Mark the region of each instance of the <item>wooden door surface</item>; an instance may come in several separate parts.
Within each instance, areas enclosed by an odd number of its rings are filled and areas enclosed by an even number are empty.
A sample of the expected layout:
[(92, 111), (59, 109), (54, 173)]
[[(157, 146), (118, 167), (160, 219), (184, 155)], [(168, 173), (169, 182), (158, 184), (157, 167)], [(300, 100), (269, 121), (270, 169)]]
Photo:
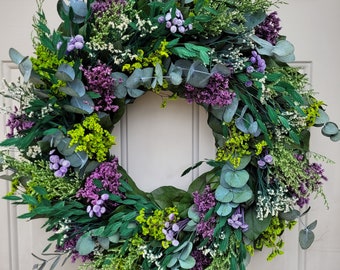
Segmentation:
[[(118, 155), (122, 165), (126, 167), (139, 186), (148, 191), (160, 186), (169, 184), (185, 189), (193, 178), (201, 172), (196, 171), (191, 174), (181, 178), (181, 173), (193, 163), (202, 159), (214, 157), (213, 140), (210, 130), (206, 124), (206, 113), (195, 105), (188, 105), (184, 100), (170, 101), (165, 109), (160, 108), (161, 100), (158, 96), (146, 94), (130, 106), (125, 116), (114, 131), (118, 145), (113, 147), (112, 152)], [(340, 88), (338, 71), (340, 38), (338, 34), (340, 23), (340, 0), (288, 0), (289, 5), (280, 6), (279, 13), (283, 27), (282, 31), (295, 46), (297, 63), (308, 75), (315, 90), (319, 92), (319, 98), (329, 105), (327, 109), (334, 122), (340, 123)], [(324, 189), (329, 201), (330, 209), (326, 209), (321, 198), (312, 202), (312, 209), (307, 217), (308, 221), (318, 220), (315, 243), (305, 252), (298, 247), (298, 227), (284, 236), (286, 242), (284, 255), (278, 257), (270, 262), (266, 262), (266, 252), (253, 257), (248, 270), (338, 270), (340, 262), (340, 237), (337, 233), (340, 226), (340, 206), (339, 202), (340, 182), (340, 143), (332, 143), (320, 134), (320, 130), (313, 129), (312, 150), (327, 156), (337, 164), (327, 164), (326, 169), (329, 180)], [(2, 217), (0, 224), (0, 255), (1, 261), (0, 270), (29, 270), (37, 261), (30, 253), (40, 254), (46, 244), (46, 235), (40, 228), (43, 222), (39, 220), (31, 222), (15, 219), (18, 214), (25, 212), (26, 208), (17, 208), (1, 199), (0, 210)], [(14, 47), (25, 55), (32, 55), (31, 35), (32, 31), (32, 18), (36, 9), (36, 0), (14, 0), (8, 1), (0, 0), (0, 33), (1, 37), (0, 54), (0, 77), (15, 81), (19, 73), (16, 68), (9, 60), (8, 49)], [(43, 6), (51, 28), (58, 26), (58, 18), (56, 12), (56, 0), (47, 0)], [(8, 183), (0, 181), (0, 194), (5, 195), (9, 188)], [(4, 138), (6, 117), (0, 116), (0, 124), (3, 128), (0, 136)], [(75, 265), (69, 264), (64, 269), (76, 269)], [(10, 106), (12, 104), (2, 104), (2, 107)]]

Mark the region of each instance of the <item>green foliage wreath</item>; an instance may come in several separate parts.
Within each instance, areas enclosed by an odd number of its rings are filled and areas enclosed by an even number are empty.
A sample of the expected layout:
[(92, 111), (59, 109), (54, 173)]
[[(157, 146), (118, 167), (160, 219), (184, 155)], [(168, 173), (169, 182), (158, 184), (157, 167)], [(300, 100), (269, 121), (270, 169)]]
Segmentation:
[[(53, 235), (48, 239), (54, 243), (56, 255), (49, 259), (41, 258), (40, 270), (52, 259), (51, 269), (55, 267), (63, 254), (75, 260), (80, 257), (85, 263), (79, 269), (245, 269), (250, 255), (264, 247), (271, 248), (268, 260), (282, 253), (283, 242), (281, 236), (285, 229), (291, 229), (306, 208), (312, 193), (323, 195), (322, 184), (326, 179), (321, 166), (309, 151), (310, 127), (320, 126), (324, 135), (337, 142), (340, 138), (338, 126), (329, 120), (322, 101), (315, 98), (305, 75), (286, 63), (294, 61), (294, 46), (278, 33), (282, 27), (276, 12), (269, 13), (270, 6), (280, 3), (274, 0), (187, 0), (183, 1), (109, 0), (58, 0), (57, 10), (62, 22), (57, 30), (52, 31), (47, 27), (41, 0), (34, 22), (36, 34), (33, 40), (35, 56), (25, 57), (14, 49), (10, 49), (10, 57), (18, 66), (24, 78), (17, 83), (6, 83), (7, 89), (6, 96), (18, 101), (20, 106), (8, 115), (8, 134), (1, 146), (18, 148), (20, 155), (14, 158), (2, 151), (1, 160), (3, 169), (11, 169), (12, 191), (5, 198), (17, 204), (29, 204), (28, 212), (19, 218), (46, 218), (45, 229)], [(194, 180), (186, 191), (169, 186), (160, 187), (151, 192), (142, 192), (120, 165), (116, 156), (109, 154), (115, 152), (115, 138), (110, 134), (123, 115), (127, 106), (148, 91), (161, 95), (164, 107), (169, 99), (183, 98), (204, 107), (208, 115), (208, 124), (215, 138), (216, 158), (193, 164), (184, 174), (206, 162), (211, 169)], [(308, 248), (313, 242), (315, 221), (300, 232), (301, 248)]]

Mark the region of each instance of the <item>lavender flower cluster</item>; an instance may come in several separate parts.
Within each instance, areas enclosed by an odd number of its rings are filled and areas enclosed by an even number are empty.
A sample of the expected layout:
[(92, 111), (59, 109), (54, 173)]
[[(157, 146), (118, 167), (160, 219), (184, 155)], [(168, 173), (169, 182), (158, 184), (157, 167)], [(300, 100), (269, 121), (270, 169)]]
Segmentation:
[(10, 130), (6, 135), (7, 138), (11, 138), (14, 137), (15, 132), (21, 133), (19, 132), (21, 132), (29, 129), (33, 127), (35, 123), (31, 121), (27, 120), (27, 116), (24, 114), (18, 114), (18, 109), (15, 105), (14, 110), (14, 112), (10, 114), (6, 124), (6, 126), (10, 128)]
[[(264, 73), (266, 68), (266, 63), (265, 61), (256, 51), (252, 51), (251, 54), (252, 55), (249, 60), (250, 61), (252, 65), (249, 65), (246, 70), (248, 74), (250, 74), (254, 72), (254, 71), (262, 73)], [(251, 87), (253, 85), (253, 81), (251, 80), (249, 80), (245, 82), (245, 86), (247, 87)]]
[(194, 192), (193, 194), (194, 202), (195, 206), (200, 218), (200, 222), (197, 225), (196, 230), (197, 234), (203, 236), (201, 237), (205, 238), (209, 237), (211, 239), (213, 236), (214, 229), (216, 224), (216, 220), (215, 216), (211, 216), (208, 220), (205, 220), (205, 216), (208, 211), (217, 204), (215, 198), (214, 193), (215, 192), (211, 191), (210, 186), (207, 185), (204, 190), (205, 191), (201, 194), (197, 193), (199, 192)]
[[(67, 50), (66, 48), (67, 53), (69, 53), (76, 49), (79, 50), (83, 49), (85, 43), (84, 39), (82, 35), (76, 35), (75, 37), (71, 37), (67, 44)], [(62, 41), (59, 41), (57, 45), (57, 49), (59, 50), (62, 45)]]
[(94, 214), (98, 217), (101, 217), (106, 211), (107, 210), (104, 204), (109, 199), (109, 195), (105, 193), (100, 196), (100, 199), (91, 201), (91, 204), (93, 205), (88, 205), (87, 208), (87, 212), (91, 218), (92, 218)]
[[(114, 207), (117, 205), (111, 202), (108, 202), (109, 198), (109, 194), (114, 194), (119, 196), (122, 198), (125, 196), (119, 191), (121, 174), (118, 171), (118, 160), (119, 159), (115, 158), (110, 161), (101, 163), (91, 174), (86, 180), (84, 187), (80, 189), (77, 193), (77, 197), (81, 197), (87, 200), (88, 203), (91, 203), (90, 207), (87, 208), (88, 212), (91, 217), (95, 214), (101, 216), (101, 214), (105, 213), (108, 207)], [(96, 181), (100, 181), (101, 187), (95, 184)], [(104, 202), (106, 204), (104, 207)]]
[(270, 154), (266, 154), (264, 157), (257, 161), (257, 163), (260, 169), (262, 169), (266, 168), (267, 165), (272, 165), (273, 163), (273, 158)]
[(275, 45), (278, 39), (279, 35), (279, 31), (282, 29), (280, 25), (280, 19), (276, 11), (270, 13), (262, 23), (257, 26), (255, 30), (255, 34), (259, 37), (265, 40), (266, 40), (272, 44)]
[(192, 24), (185, 25), (185, 21), (182, 12), (178, 9), (176, 9), (174, 15), (175, 15), (173, 18), (172, 9), (170, 9), (170, 10), (165, 16), (161, 16), (158, 18), (158, 22), (161, 23), (165, 23), (166, 28), (168, 28), (172, 34), (178, 32), (182, 34), (189, 30), (192, 30), (193, 27)]
[(234, 228), (235, 229), (242, 229), (243, 232), (247, 231), (249, 226), (245, 223), (244, 214), (244, 210), (242, 207), (238, 206), (237, 208), (231, 217), (231, 218), (228, 219), (228, 224)]
[(111, 67), (105, 64), (100, 63), (93, 67), (89, 66), (86, 70), (83, 66), (81, 69), (87, 81), (87, 87), (86, 85), (88, 91), (92, 91), (99, 94), (100, 98), (95, 100), (95, 111), (115, 112), (119, 109), (118, 105), (114, 104), (114, 101), (116, 98), (114, 94), (114, 90), (115, 80), (111, 75), (112, 71)]
[[(176, 238), (176, 237), (180, 231), (184, 228), (185, 225), (183, 226), (182, 222), (175, 223), (175, 216), (174, 214), (170, 214), (168, 218), (170, 220), (166, 222), (165, 221), (164, 228), (162, 231), (165, 236), (167, 241), (171, 241), (171, 242), (173, 246), (177, 246), (179, 245), (179, 241)], [(184, 223), (187, 224), (187, 221)]]
[(206, 87), (202, 89), (201, 88), (197, 88), (189, 84), (185, 85), (186, 92), (185, 93), (185, 99), (190, 103), (196, 102), (195, 103), (222, 107), (223, 106), (230, 105), (236, 95), (234, 92), (229, 91), (229, 81), (228, 77), (219, 73), (214, 73), (210, 78), (208, 83)]
[(55, 153), (55, 149), (54, 149), (49, 153), (50, 155), (49, 160), (50, 162), (49, 167), (54, 173), (55, 177), (60, 177), (60, 178), (65, 176), (70, 166), (70, 161), (67, 160), (63, 158), (60, 158), (57, 154), (53, 154)]

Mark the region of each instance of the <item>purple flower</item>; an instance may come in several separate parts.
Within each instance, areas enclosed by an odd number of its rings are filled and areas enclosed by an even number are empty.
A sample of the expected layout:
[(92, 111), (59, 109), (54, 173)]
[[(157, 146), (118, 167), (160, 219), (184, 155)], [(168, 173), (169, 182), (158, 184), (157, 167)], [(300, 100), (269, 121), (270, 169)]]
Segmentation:
[(278, 16), (276, 11), (274, 11), (267, 16), (266, 19), (255, 28), (255, 34), (259, 37), (265, 40), (266, 40), (272, 44), (275, 45), (278, 39), (279, 35), (279, 31), (282, 29), (280, 25), (280, 20)]
[(91, 66), (86, 69), (82, 67), (81, 68), (85, 77), (87, 81), (87, 90), (100, 94), (101, 97), (97, 99), (94, 99), (95, 105), (95, 111), (115, 112), (118, 110), (119, 106), (114, 103), (116, 98), (114, 94), (115, 85), (116, 81), (111, 75), (112, 71), (111, 67), (105, 64), (98, 63), (97, 65), (93, 67)]
[(196, 262), (195, 265), (192, 269), (193, 270), (203, 270), (205, 269), (211, 264), (212, 260), (210, 257), (205, 256), (201, 250), (193, 250), (191, 254), (194, 258)]
[(273, 162), (273, 158), (270, 154), (266, 154), (268, 155), (265, 155), (263, 159), (266, 163), (271, 165)]
[(18, 113), (18, 109), (15, 105), (13, 113), (10, 113), (9, 118), (7, 121), (6, 126), (8, 126), (10, 128), (10, 132), (6, 134), (7, 139), (8, 138), (10, 138), (14, 137), (15, 132), (19, 134), (33, 127), (35, 123), (31, 121), (27, 120), (27, 116), (24, 114), (20, 114)]
[[(257, 66), (256, 70), (254, 67), (252, 68), (258, 72), (264, 73), (266, 68), (266, 64), (264, 59), (262, 59), (261, 55), (259, 55), (256, 51), (252, 51), (251, 54), (251, 58), (250, 56), (249, 61), (255, 66)], [(249, 74), (248, 70), (249, 70), (251, 66), (249, 66), (247, 67), (247, 71)]]
[(247, 87), (251, 87), (253, 84), (254, 83), (250, 80), (249, 80), (245, 82), (245, 86)]
[(265, 168), (266, 164), (267, 163), (263, 160), (261, 159), (257, 161), (258, 166), (262, 169)]
[[(118, 171), (118, 160), (119, 159), (115, 158), (110, 161), (101, 163), (91, 174), (90, 176), (86, 178), (84, 187), (80, 189), (77, 193), (76, 197), (81, 197), (85, 199), (89, 202), (96, 203), (100, 199), (106, 202), (105, 198), (109, 196), (105, 195), (102, 195), (104, 190), (106, 194), (113, 194), (117, 195), (122, 198), (125, 196), (119, 191), (121, 174)], [(95, 184), (95, 180), (100, 181), (102, 186), (103, 187), (99, 187)], [(117, 203), (112, 202), (109, 206), (117, 206)]]
[(244, 210), (243, 208), (239, 206), (235, 211), (232, 216), (232, 217), (228, 219), (228, 224), (234, 228), (234, 229), (238, 229), (241, 228), (243, 232), (247, 231), (248, 229), (248, 224), (245, 223), (244, 218)]
[(170, 30), (171, 33), (175, 33), (178, 32), (182, 34), (184, 34), (187, 30), (191, 30), (192, 29), (192, 25), (191, 24), (186, 26), (184, 24), (185, 21), (184, 20), (182, 12), (178, 9), (176, 9), (175, 13), (175, 17), (172, 17), (172, 11), (170, 8), (170, 11), (163, 16), (161, 16), (158, 18), (158, 22), (160, 23), (164, 23), (165, 21), (165, 27)]
[(195, 103), (222, 107), (231, 104), (236, 95), (235, 93), (229, 90), (229, 78), (226, 76), (219, 73), (214, 73), (210, 78), (208, 83), (205, 88), (196, 88), (189, 84), (185, 84), (185, 97), (189, 103), (195, 102)]
[(107, 11), (109, 10), (112, 5), (117, 5), (117, 4), (125, 6), (126, 2), (125, 0), (96, 0), (98, 1), (94, 1), (91, 5), (91, 8), (95, 16), (100, 17)]

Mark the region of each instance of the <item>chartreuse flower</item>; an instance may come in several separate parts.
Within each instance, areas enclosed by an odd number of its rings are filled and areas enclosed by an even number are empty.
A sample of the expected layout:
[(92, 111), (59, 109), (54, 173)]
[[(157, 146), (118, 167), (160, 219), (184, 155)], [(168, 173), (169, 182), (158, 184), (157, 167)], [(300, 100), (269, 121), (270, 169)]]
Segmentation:
[(251, 153), (250, 148), (248, 144), (253, 135), (243, 133), (240, 131), (238, 131), (233, 121), (230, 123), (226, 125), (229, 127), (229, 133), (227, 138), (223, 147), (219, 147), (217, 151), (217, 155), (216, 160), (219, 161), (229, 161), (235, 168), (239, 166), (242, 157), (246, 155), (250, 155)]
[(267, 260), (270, 261), (278, 255), (282, 255), (284, 253), (282, 249), (283, 249), (284, 243), (281, 236), (285, 229), (291, 230), (297, 222), (295, 221), (289, 221), (283, 220), (277, 217), (273, 217), (270, 224), (267, 228), (254, 242), (254, 246), (246, 246), (251, 255), (255, 254), (254, 253), (254, 248), (260, 250), (264, 249), (262, 247), (267, 247), (272, 249), (271, 253), (268, 255)]
[[(36, 58), (31, 57), (31, 61), (33, 65), (33, 70), (40, 76), (43, 81), (49, 85), (51, 90), (53, 94), (62, 96), (65, 94), (58, 91), (59, 88), (66, 85), (66, 83), (62, 81), (58, 80), (50, 80), (55, 73), (58, 68), (61, 64), (68, 64), (73, 67), (74, 61), (70, 62), (63, 58), (58, 59), (57, 55), (48, 50), (47, 48), (42, 45), (38, 45), (35, 49)], [(49, 69), (51, 73), (48, 72)]]
[(107, 154), (109, 150), (115, 143), (115, 137), (111, 135), (109, 131), (103, 129), (99, 122), (99, 118), (97, 114), (93, 114), (93, 115), (86, 117), (81, 124), (78, 123), (74, 125), (74, 129), (68, 131), (68, 134), (71, 138), (70, 146), (77, 145), (75, 151), (83, 151), (87, 153), (90, 159), (95, 159), (99, 162), (105, 161)]
[(158, 64), (160, 64), (161, 65), (164, 58), (168, 58), (170, 54), (170, 52), (167, 48), (168, 41), (164, 40), (162, 41), (161, 41), (158, 48), (147, 56), (145, 56), (145, 52), (143, 50), (139, 49), (137, 54), (135, 57), (135, 62), (131, 64), (125, 64), (122, 69), (124, 71), (132, 72), (136, 69), (138, 68), (149, 67), (154, 67)]
[(164, 209), (157, 209), (152, 212), (150, 216), (146, 216), (145, 209), (141, 209), (138, 216), (136, 217), (136, 221), (142, 225), (142, 235), (147, 236), (158, 241), (161, 241), (163, 248), (167, 248), (171, 245), (171, 241), (166, 240), (166, 236), (163, 231), (167, 222), (173, 221), (177, 221), (179, 218), (179, 214), (177, 208), (173, 207), (168, 207)]
[(312, 103), (303, 111), (305, 112), (307, 116), (306, 117), (306, 124), (309, 128), (310, 127), (314, 125), (317, 118), (320, 114), (319, 113), (319, 109), (324, 103), (323, 101), (319, 101), (315, 99), (312, 99)]

